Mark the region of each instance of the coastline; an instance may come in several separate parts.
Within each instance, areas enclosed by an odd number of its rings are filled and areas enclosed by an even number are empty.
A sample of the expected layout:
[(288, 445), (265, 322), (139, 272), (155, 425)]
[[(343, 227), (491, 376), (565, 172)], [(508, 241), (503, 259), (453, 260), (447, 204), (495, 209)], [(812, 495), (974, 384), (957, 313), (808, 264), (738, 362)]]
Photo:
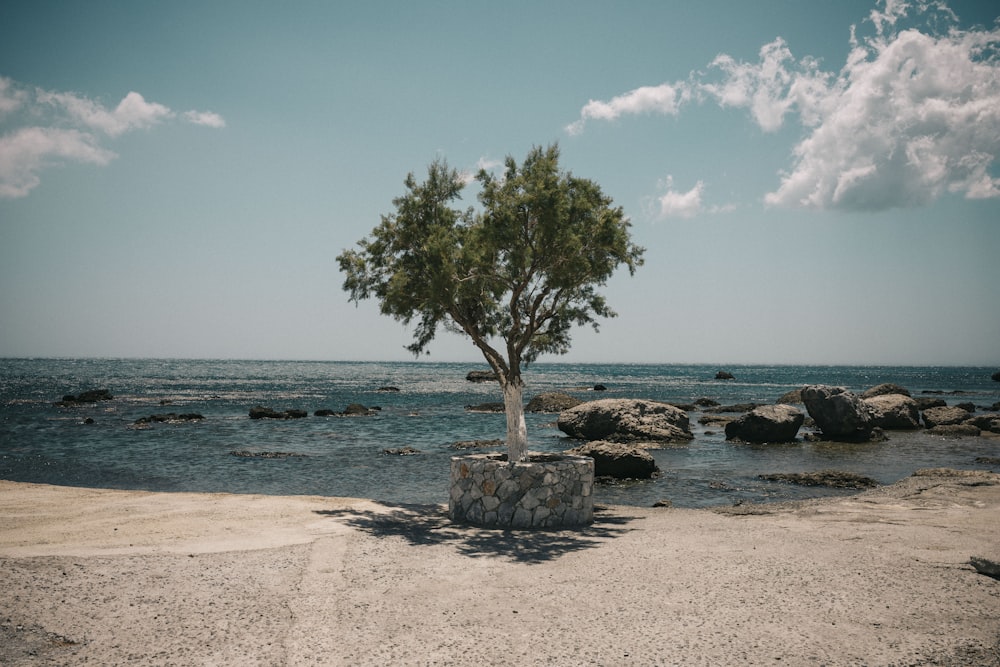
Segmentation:
[(733, 664), (1000, 665), (1000, 581), (974, 571), (970, 556), (1000, 560), (1000, 474), (978, 471), (924, 471), (892, 485), (848, 497), (710, 509), (602, 507), (592, 527), (577, 531), (503, 532), (451, 525), (437, 506), (392, 505), (351, 498), (136, 492), (0, 482), (0, 663), (15, 665), (100, 664), (678, 664)]

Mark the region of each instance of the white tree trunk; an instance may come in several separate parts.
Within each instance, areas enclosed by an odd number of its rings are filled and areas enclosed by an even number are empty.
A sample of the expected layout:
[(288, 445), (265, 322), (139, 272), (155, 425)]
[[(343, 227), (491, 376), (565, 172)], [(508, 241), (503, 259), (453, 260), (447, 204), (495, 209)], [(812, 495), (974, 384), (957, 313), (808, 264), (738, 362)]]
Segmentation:
[(503, 392), (507, 425), (506, 442), (509, 462), (517, 462), (526, 459), (528, 447), (527, 442), (527, 432), (524, 414), (523, 395), (523, 384), (519, 376), (503, 384)]

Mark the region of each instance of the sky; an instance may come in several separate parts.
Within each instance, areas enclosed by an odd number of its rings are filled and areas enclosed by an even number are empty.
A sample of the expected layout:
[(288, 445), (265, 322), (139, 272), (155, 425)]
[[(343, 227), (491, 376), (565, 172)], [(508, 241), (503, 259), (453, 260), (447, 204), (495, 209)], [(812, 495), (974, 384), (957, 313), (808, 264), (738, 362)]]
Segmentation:
[[(440, 157), (459, 170), (494, 169), (508, 154), (520, 161), (533, 146), (560, 145), (562, 169), (595, 181), (631, 219), (633, 241), (646, 248), (644, 267), (616, 273), (602, 290), (618, 317), (574, 332), (571, 352), (540, 361), (741, 364), (1000, 365), (1000, 9), (990, 1), (756, 0), (479, 2), (472, 0), (410, 2), (100, 1), (81, 3), (9, 0), (0, 5), (0, 357), (114, 357), (410, 361), (411, 329), (380, 313), (376, 302), (349, 303), (335, 257), (370, 233), (404, 189), (403, 180)], [(442, 333), (430, 347), (429, 361), (483, 361), (470, 341)]]

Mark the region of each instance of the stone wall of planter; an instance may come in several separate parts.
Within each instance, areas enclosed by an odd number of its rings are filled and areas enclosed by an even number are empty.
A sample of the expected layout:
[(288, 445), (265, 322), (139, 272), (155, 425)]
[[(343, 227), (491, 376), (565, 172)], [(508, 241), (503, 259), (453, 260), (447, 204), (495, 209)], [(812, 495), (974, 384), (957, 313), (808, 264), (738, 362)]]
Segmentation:
[(531, 453), (528, 461), (509, 465), (505, 455), (481, 453), (451, 457), (449, 516), (453, 521), (487, 527), (516, 528), (568, 527), (590, 524), (593, 520), (593, 507), (594, 460), (588, 457), (560, 454)]

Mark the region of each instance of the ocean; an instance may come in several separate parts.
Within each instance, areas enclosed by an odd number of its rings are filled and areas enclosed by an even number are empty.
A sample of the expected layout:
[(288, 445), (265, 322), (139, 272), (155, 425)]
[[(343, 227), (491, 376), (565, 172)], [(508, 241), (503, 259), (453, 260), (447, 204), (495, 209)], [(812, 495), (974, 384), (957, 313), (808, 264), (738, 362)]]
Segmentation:
[[(487, 369), (476, 363), (79, 359), (0, 359), (0, 479), (76, 486), (163, 491), (215, 492), (366, 497), (388, 503), (446, 503), (449, 463), (457, 441), (503, 439), (504, 415), (468, 411), (465, 406), (503, 401), (497, 384), (467, 382), (468, 371)], [(745, 445), (726, 442), (722, 427), (699, 425), (697, 411), (690, 413), (694, 440), (686, 445), (651, 451), (663, 473), (655, 480), (598, 485), (595, 501), (608, 504), (647, 505), (666, 499), (678, 507), (701, 507), (749, 502), (766, 502), (851, 493), (847, 491), (761, 480), (760, 475), (833, 469), (863, 474), (887, 485), (926, 467), (989, 468), (975, 459), (1000, 456), (1000, 440), (986, 437), (944, 438), (926, 433), (891, 431), (886, 442), (854, 444), (802, 441), (779, 445)], [(689, 404), (702, 396), (724, 403), (772, 403), (785, 392), (809, 384), (839, 385), (856, 392), (886, 381), (903, 385), (916, 397), (931, 391), (949, 404), (972, 403), (982, 411), (1000, 400), (1000, 383), (990, 380), (995, 367), (921, 367), (640, 365), (536, 363), (525, 370), (525, 399), (546, 391), (563, 391), (584, 400), (621, 397)], [(555, 414), (526, 414), (531, 450), (559, 451), (576, 445), (555, 427)], [(57, 406), (64, 395), (105, 388), (114, 399), (81, 405)], [(276, 410), (305, 410), (309, 417), (289, 420), (250, 419), (249, 411), (257, 405)], [(381, 408), (369, 417), (316, 417), (316, 409), (342, 410), (355, 403)], [(200, 413), (202, 421), (136, 423), (140, 418), (167, 413)], [(384, 452), (408, 447), (420, 453), (403, 456)], [(715, 380), (718, 370), (731, 372), (734, 380)], [(233, 453), (280, 453), (284, 456), (242, 456)], [(607, 391), (592, 391), (600, 383)]]

